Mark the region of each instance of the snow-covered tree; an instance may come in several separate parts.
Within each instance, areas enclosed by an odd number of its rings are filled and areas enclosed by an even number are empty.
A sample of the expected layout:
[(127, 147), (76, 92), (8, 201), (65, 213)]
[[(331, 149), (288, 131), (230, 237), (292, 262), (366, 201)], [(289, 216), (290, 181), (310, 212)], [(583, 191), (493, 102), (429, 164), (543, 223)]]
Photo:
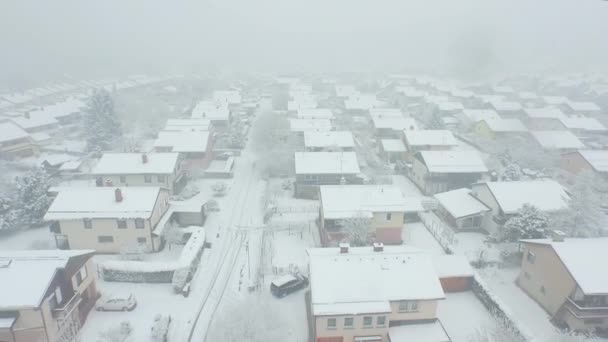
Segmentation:
[(603, 235), (604, 226), (607, 220), (602, 207), (603, 200), (602, 193), (606, 190), (606, 185), (605, 181), (591, 172), (582, 172), (572, 178), (572, 184), (569, 188), (570, 199), (568, 208), (552, 216), (552, 226), (567, 233), (572, 236), (587, 237)]
[(216, 182), (211, 186), (214, 196), (220, 197), (225, 195), (227, 188), (226, 184), (223, 182)]
[(518, 164), (514, 163), (509, 163), (504, 169), (502, 175), (503, 180), (506, 181), (516, 181), (520, 180), (522, 176), (522, 172), (521, 169)]
[(515, 215), (507, 220), (503, 228), (503, 238), (510, 241), (516, 241), (521, 238), (532, 238), (543, 237), (538, 235), (538, 230), (547, 228), (549, 224), (549, 220), (546, 214), (538, 210), (535, 206), (528, 204), (524, 204)]
[(93, 95), (89, 98), (84, 118), (85, 131), (87, 140), (87, 147), (89, 151), (100, 151), (107, 150), (116, 145), (117, 141), (121, 139), (122, 135), (122, 131), (121, 124), (115, 112), (113, 101), (109, 92), (105, 90), (102, 89), (94, 91)]
[(14, 202), (12, 197), (8, 192), (4, 193), (4, 192), (0, 194), (0, 231), (6, 231), (14, 228), (15, 224), (17, 221), (18, 216), (16, 212), (12, 206)]
[(34, 225), (42, 223), (42, 219), (51, 203), (51, 199), (48, 197), (47, 192), (51, 185), (49, 175), (41, 168), (34, 168), (24, 175), (15, 178), (15, 196), (13, 208), (18, 219), (19, 225)]
[(345, 236), (344, 240), (352, 246), (366, 246), (369, 241), (369, 235), (371, 224), (371, 220), (363, 215), (355, 215), (353, 217), (341, 220), (340, 224), (343, 232)]

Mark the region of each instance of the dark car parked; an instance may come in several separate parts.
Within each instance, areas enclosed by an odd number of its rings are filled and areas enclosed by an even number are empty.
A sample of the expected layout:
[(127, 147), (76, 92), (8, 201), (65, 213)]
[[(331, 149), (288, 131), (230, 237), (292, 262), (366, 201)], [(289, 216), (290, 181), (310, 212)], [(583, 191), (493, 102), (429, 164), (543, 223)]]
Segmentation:
[(305, 288), (307, 287), (309, 282), (307, 277), (300, 274), (296, 274), (294, 275), (290, 274), (281, 277), (272, 281), (270, 288), (272, 294), (276, 297), (281, 298), (289, 294)]

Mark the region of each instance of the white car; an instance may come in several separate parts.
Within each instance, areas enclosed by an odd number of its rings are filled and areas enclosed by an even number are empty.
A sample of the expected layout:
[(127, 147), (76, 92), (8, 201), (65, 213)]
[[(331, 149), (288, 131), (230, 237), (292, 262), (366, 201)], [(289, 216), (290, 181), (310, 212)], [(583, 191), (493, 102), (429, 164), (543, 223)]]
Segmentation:
[(136, 298), (131, 294), (126, 295), (116, 295), (105, 297), (100, 298), (97, 303), (95, 307), (97, 311), (128, 311), (132, 310), (136, 307), (137, 303)]

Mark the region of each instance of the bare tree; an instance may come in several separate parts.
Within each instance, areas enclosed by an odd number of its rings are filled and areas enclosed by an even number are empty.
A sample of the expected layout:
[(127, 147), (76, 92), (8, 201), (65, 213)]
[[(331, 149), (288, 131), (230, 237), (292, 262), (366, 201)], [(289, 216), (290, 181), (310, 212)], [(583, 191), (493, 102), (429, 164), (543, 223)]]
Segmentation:
[(339, 222), (342, 227), (342, 231), (345, 235), (345, 240), (353, 246), (364, 246), (368, 244), (369, 240), (370, 231), (371, 225), (371, 219), (367, 217), (361, 213), (357, 213), (356, 215), (350, 218), (344, 219)]

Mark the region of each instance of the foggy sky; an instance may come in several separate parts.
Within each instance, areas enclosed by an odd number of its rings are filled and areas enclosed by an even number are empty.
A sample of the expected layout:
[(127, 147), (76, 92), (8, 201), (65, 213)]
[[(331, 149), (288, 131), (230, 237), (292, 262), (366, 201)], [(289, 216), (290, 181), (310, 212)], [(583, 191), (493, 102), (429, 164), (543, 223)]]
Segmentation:
[(419, 0), (215, 0), (186, 1), (84, 0), (1, 0), (0, 5), (0, 77), (6, 81), (39, 74), (60, 75), (149, 72), (200, 72), (217, 69), (256, 71), (394, 70), (415, 69), (458, 75), (476, 74), (480, 78), (494, 73), (523, 71), (537, 68), (571, 71), (607, 70), (608, 59), (608, 0)]

